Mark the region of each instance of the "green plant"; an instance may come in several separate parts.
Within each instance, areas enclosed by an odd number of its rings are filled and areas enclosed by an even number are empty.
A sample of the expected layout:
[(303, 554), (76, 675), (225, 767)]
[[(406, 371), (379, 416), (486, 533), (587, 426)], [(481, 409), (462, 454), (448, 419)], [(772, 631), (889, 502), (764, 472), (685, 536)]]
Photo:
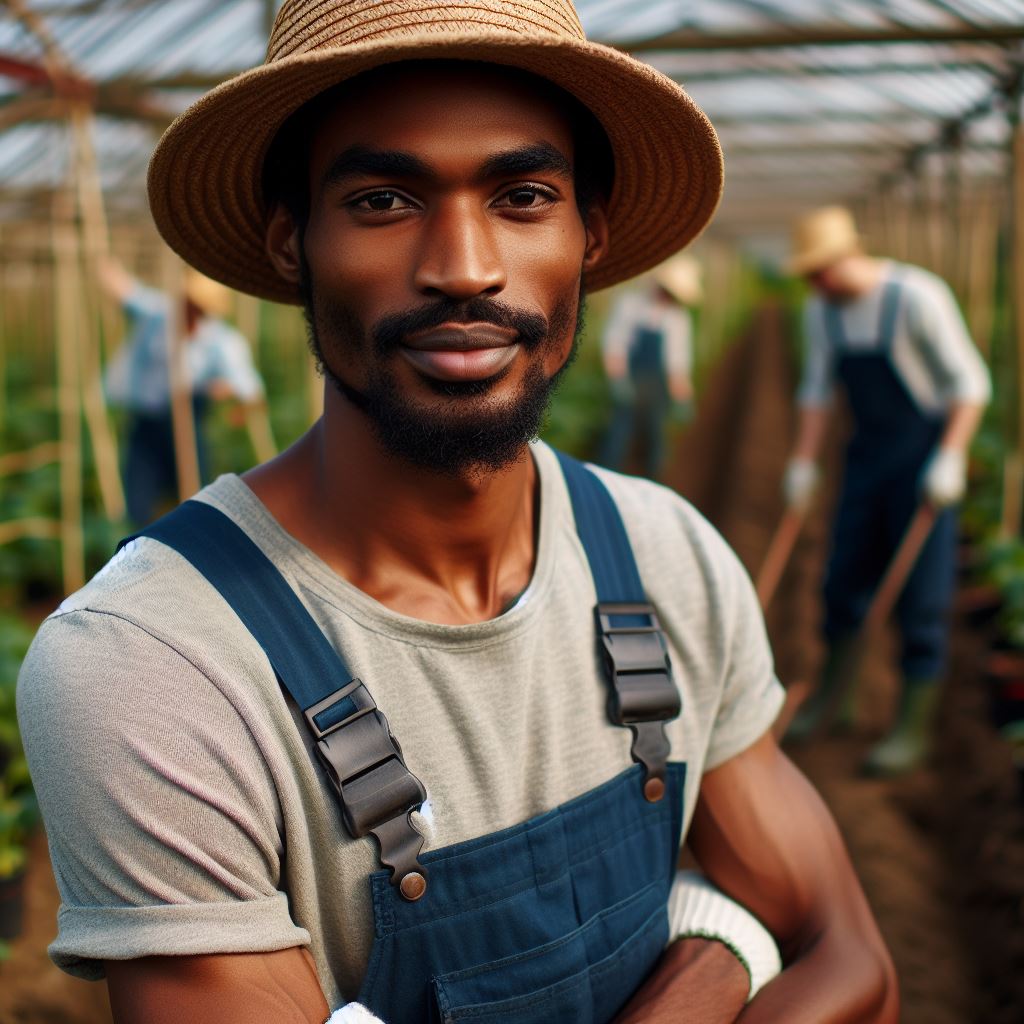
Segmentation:
[(1024, 649), (1024, 541), (1020, 538), (992, 537), (982, 544), (984, 557), (981, 569), (981, 580), (992, 585), (1000, 592), (1002, 603), (997, 622), (1003, 639), (1014, 647)]
[(0, 879), (16, 875), (25, 865), (27, 840), (38, 818), (38, 810), (17, 725), (15, 710), (15, 692), (17, 673), (32, 636), (31, 630), (16, 616), (0, 611)]

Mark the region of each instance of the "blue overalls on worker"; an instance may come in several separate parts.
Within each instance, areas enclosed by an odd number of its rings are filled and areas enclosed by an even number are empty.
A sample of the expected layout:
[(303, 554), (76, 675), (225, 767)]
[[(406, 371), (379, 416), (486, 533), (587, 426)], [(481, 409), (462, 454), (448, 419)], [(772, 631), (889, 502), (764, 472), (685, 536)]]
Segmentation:
[(580, 537), (590, 565), (598, 598), (594, 621), (609, 678), (609, 718), (632, 731), (634, 766), (588, 793), (509, 829), (425, 853), (410, 816), (425, 800), (425, 789), (405, 765), (398, 740), (371, 696), (372, 681), (355, 680), (277, 569), (231, 520), (208, 504), (190, 500), (143, 532), (184, 555), (224, 597), (263, 648), (285, 690), (302, 710), (310, 731), (310, 749), (324, 767), (338, 798), (341, 819), (352, 837), (375, 836), (383, 868), (371, 876), (375, 937), (359, 1001), (386, 1021), (515, 1021), (519, 1024), (572, 1020), (597, 1024), (613, 1018), (651, 970), (669, 939), (667, 904), (678, 861), (686, 764), (673, 760), (663, 724), (680, 714), (680, 698), (655, 610), (646, 600), (628, 537), (611, 496), (594, 474), (571, 458), (560, 456)]
[[(873, 595), (920, 502), (922, 472), (938, 446), (946, 426), (946, 417), (922, 412), (894, 368), (891, 356), (901, 298), (901, 284), (896, 278), (885, 285), (875, 345), (865, 339), (851, 345), (838, 304), (825, 303), (825, 326), (834, 361), (835, 373), (847, 397), (855, 429), (846, 449), (844, 477), (825, 584), (826, 636), (833, 648), (858, 629)], [(955, 576), (956, 510), (948, 507), (940, 512), (896, 606), (902, 641), (901, 668), (905, 681), (937, 680), (944, 668), (947, 650), (946, 616)]]

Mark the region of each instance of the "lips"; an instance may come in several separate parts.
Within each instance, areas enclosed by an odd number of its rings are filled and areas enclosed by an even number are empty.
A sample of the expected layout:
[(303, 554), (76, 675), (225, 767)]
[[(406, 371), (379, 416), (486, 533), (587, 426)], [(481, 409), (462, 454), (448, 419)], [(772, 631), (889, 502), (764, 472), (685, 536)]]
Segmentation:
[(517, 332), (489, 323), (480, 322), (468, 324), (447, 323), (408, 335), (399, 350), (404, 358), (422, 373), (435, 379), (447, 381), (465, 381), (482, 380), (495, 375), (512, 363), (520, 349)]

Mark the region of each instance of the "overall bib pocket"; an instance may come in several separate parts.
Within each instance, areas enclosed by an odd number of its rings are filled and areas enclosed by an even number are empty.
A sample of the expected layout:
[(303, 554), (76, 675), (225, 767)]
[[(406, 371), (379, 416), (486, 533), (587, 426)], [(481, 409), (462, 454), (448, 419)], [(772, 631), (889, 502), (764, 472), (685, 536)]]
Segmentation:
[(554, 1021), (572, 1021), (576, 1024), (601, 1024), (613, 1018), (648, 974), (668, 942), (668, 924), (664, 885), (652, 883), (627, 899), (603, 911), (567, 935), (535, 949), (480, 966), (434, 977), (433, 986), (438, 1009), (444, 1023), (463, 1021), (501, 1021), (510, 1024), (549, 1024)]

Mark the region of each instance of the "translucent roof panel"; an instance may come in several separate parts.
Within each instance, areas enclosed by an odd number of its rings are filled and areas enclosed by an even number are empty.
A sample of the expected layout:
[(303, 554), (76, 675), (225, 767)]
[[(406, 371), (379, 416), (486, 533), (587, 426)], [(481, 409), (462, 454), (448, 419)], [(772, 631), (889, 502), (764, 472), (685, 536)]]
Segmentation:
[[(577, 8), (590, 38), (630, 50), (684, 85), (717, 125), (726, 155), (727, 190), (715, 227), (736, 236), (782, 230), (793, 211), (819, 201), (849, 201), (875, 194), (881, 186), (949, 173), (941, 154), (955, 150), (961, 177), (989, 181), (1006, 173), (1008, 93), (1019, 87), (1024, 63), (1024, 0), (578, 0)], [(261, 61), (277, 0), (23, 0), (76, 73), (95, 86), (97, 116), (93, 128), (102, 181), (113, 212), (136, 215), (144, 204), (145, 167), (161, 127), (210, 86)], [(5, 216), (17, 216), (19, 195), (33, 199), (67, 178), (67, 132), (40, 70), (44, 49), (38, 36), (5, 9), (0, 14), (0, 198)]]

